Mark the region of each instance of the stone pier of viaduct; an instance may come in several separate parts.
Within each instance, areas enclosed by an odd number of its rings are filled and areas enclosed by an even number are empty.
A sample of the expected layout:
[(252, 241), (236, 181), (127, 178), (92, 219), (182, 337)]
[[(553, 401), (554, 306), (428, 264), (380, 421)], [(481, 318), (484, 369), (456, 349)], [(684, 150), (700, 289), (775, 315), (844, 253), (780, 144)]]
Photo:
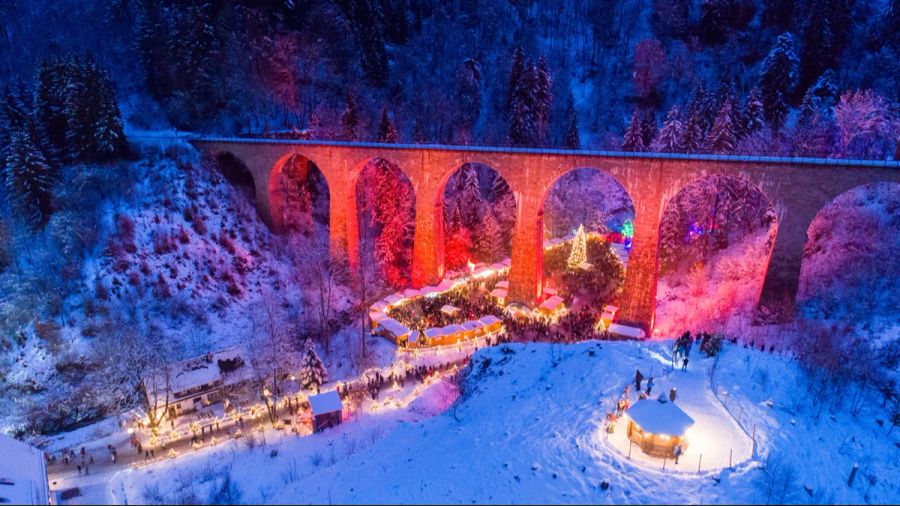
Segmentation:
[(333, 253), (346, 253), (353, 265), (358, 257), (357, 177), (368, 162), (380, 158), (403, 170), (415, 190), (415, 226), (413, 256), (413, 285), (421, 286), (438, 282), (444, 274), (442, 192), (449, 177), (465, 163), (480, 163), (495, 169), (507, 182), (516, 199), (517, 213), (513, 240), (509, 299), (530, 304), (541, 298), (543, 270), (543, 205), (546, 195), (561, 176), (574, 169), (591, 168), (605, 172), (617, 180), (632, 198), (635, 210), (633, 247), (622, 297), (621, 318), (652, 329), (655, 306), (658, 265), (657, 252), (660, 220), (669, 200), (688, 184), (710, 174), (724, 174), (752, 181), (779, 211), (777, 235), (760, 300), (761, 306), (777, 300), (793, 300), (798, 286), (801, 260), (810, 223), (822, 207), (842, 193), (862, 185), (881, 182), (900, 183), (900, 162), (700, 155), (668, 155), (664, 154), (459, 146), (413, 145), (209, 137), (191, 139), (191, 143), (203, 153), (214, 157), (228, 152), (246, 165), (254, 180), (257, 207), (261, 216), (276, 232), (280, 227), (281, 212), (275, 177), (291, 157), (298, 155), (316, 164), (328, 183), (330, 202), (330, 242)]

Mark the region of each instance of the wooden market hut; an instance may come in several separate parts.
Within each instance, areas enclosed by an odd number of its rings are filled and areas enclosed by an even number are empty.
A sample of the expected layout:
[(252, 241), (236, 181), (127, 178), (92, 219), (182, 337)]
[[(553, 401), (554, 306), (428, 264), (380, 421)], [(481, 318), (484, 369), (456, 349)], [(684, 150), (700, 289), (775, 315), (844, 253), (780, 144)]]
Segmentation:
[(551, 315), (555, 313), (561, 309), (564, 305), (564, 299), (557, 295), (553, 295), (547, 299), (539, 306), (539, 310), (546, 315)]
[(311, 395), (308, 399), (312, 414), (312, 429), (313, 433), (321, 432), (322, 430), (339, 425), (342, 421), (342, 414), (343, 406), (339, 395), (336, 389), (316, 395)]
[(407, 327), (394, 319), (390, 318), (384, 318), (378, 324), (376, 333), (392, 341), (396, 344), (402, 346), (406, 345), (411, 330)]
[(628, 420), (627, 431), (627, 436), (634, 443), (646, 454), (661, 457), (674, 457), (674, 447), (680, 444), (682, 453), (686, 450), (688, 443), (685, 433), (694, 424), (694, 420), (677, 405), (662, 397), (658, 399), (643, 399), (638, 401), (625, 412)]
[(503, 326), (502, 320), (493, 315), (488, 315), (483, 317), (479, 320), (483, 325), (485, 332), (493, 332), (501, 330)]

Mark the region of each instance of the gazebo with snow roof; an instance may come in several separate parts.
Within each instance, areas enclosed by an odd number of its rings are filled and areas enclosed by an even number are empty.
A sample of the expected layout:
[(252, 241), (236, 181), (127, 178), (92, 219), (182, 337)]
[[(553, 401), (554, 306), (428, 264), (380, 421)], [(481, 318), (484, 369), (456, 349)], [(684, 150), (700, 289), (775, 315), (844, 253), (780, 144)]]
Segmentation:
[(659, 457), (673, 457), (675, 445), (680, 445), (682, 453), (687, 448), (688, 442), (686, 435), (687, 430), (694, 424), (694, 420), (673, 402), (661, 399), (640, 399), (625, 412), (628, 418), (627, 435), (630, 440), (639, 446), (644, 453)]

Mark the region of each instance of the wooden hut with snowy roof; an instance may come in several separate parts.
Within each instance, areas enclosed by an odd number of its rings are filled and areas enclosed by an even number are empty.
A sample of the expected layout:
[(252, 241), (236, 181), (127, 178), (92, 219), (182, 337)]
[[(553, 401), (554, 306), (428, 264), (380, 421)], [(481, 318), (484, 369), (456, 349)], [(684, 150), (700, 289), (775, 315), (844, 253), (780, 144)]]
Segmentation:
[(315, 395), (311, 395), (308, 399), (312, 414), (312, 429), (313, 433), (321, 432), (322, 430), (339, 425), (342, 421), (343, 406), (337, 390), (333, 390)]
[(682, 453), (687, 447), (688, 443), (686, 435), (687, 430), (694, 424), (694, 420), (675, 403), (661, 397), (657, 399), (643, 399), (638, 401), (625, 412), (628, 419), (627, 432), (628, 438), (640, 447), (644, 453), (659, 457), (673, 457), (675, 445), (680, 445)]

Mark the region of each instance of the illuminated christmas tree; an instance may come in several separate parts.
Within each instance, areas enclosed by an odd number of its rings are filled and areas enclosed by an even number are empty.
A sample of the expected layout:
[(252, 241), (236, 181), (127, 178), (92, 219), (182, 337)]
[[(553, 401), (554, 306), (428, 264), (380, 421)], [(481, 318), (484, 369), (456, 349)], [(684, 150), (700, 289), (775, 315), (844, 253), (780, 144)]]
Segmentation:
[(567, 265), (569, 269), (583, 268), (586, 263), (587, 258), (586, 253), (586, 235), (582, 224), (578, 229), (575, 237), (573, 241), (572, 249), (567, 261)]

